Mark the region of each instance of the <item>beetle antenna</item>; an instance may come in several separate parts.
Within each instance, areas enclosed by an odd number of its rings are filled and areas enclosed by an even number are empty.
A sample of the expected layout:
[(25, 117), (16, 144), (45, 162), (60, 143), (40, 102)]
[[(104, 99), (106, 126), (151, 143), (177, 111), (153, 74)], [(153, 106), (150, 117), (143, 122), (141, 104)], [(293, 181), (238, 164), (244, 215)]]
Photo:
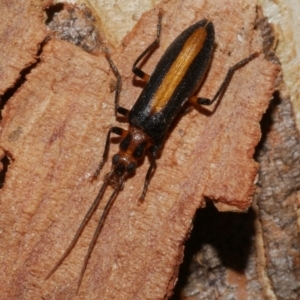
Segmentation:
[[(111, 208), (113, 204), (115, 199), (119, 192), (123, 187), (124, 181), (124, 179), (117, 183), (114, 190), (105, 206), (100, 219), (97, 226), (92, 239), (89, 245), (89, 247), (86, 255), (84, 261), (82, 269), (79, 277), (77, 290), (76, 293), (77, 294), (81, 285), (82, 280), (89, 260), (91, 254), (94, 248), (97, 239), (99, 235), (107, 215)], [(97, 197), (93, 204), (93, 206), (98, 197), (97, 195)], [(110, 179), (110, 176), (107, 177)], [(98, 196), (101, 193), (99, 192)]]
[[(113, 174), (113, 172), (110, 172), (106, 177), (100, 190), (94, 201), (86, 214), (70, 244), (60, 259), (55, 265), (49, 273), (46, 278), (46, 280), (55, 272), (69, 254), (77, 242), (83, 230), (93, 214), (98, 206), (101, 199), (108, 185)], [(103, 214), (107, 214), (106, 210), (107, 208), (107, 204), (106, 206), (103, 213)], [(115, 189), (115, 190), (113, 194), (115, 195), (116, 190), (119, 191), (119, 189)], [(109, 201), (111, 201), (111, 197)]]

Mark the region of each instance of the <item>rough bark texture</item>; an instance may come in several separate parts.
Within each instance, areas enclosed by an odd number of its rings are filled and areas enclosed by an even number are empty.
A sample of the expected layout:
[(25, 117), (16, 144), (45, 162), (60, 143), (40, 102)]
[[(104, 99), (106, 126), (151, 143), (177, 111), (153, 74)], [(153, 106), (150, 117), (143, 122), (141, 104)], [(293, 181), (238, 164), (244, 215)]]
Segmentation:
[(53, 1), (47, 0), (11, 0), (1, 0), (0, 29), (0, 47), (1, 51), (0, 60), (0, 95), (3, 95), (7, 90), (9, 88), (13, 87), (15, 83), (20, 76), (20, 72), (30, 65), (36, 62), (37, 57), (36, 57), (39, 46), (43, 41), (47, 34), (47, 29), (42, 24), (44, 18), (43, 13), (43, 9)]
[[(87, 248), (100, 213), (111, 189), (105, 195), (98, 211), (88, 224), (76, 246), (62, 265), (49, 280), (45, 281), (45, 277), (67, 247), (84, 215), (101, 186), (101, 179), (111, 166), (109, 161), (97, 181), (91, 183), (90, 178), (100, 160), (107, 130), (114, 122), (113, 93), (109, 91), (110, 83), (114, 78), (103, 55), (94, 56), (67, 42), (52, 39), (42, 49), (41, 60), (27, 76), (26, 80), (4, 107), (1, 134), (1, 147), (12, 159), (1, 193), (1, 263), (0, 280), (2, 284), (1, 299), (75, 299), (78, 277)], [(90, 260), (77, 299), (164, 299), (171, 295), (177, 277), (178, 267), (182, 259), (184, 242), (189, 232), (196, 209), (204, 205), (203, 196), (210, 196), (220, 209), (245, 210), (250, 206), (257, 166), (252, 157), (260, 137), (259, 122), (271, 98), (278, 68), (261, 56), (236, 72), (222, 100), (213, 113), (201, 109), (184, 116), (173, 128), (160, 157), (144, 203), (137, 205), (148, 163), (147, 158), (134, 177), (128, 180), (124, 189), (118, 196), (108, 216)], [(243, 4), (238, 1), (215, 2), (213, 7), (206, 2), (184, 1), (166, 1), (161, 5), (164, 11), (162, 39), (160, 47), (145, 64), (144, 69), (150, 73), (158, 59), (174, 37), (192, 23), (208, 16), (215, 24), (217, 45), (211, 68), (200, 94), (205, 97), (212, 97), (222, 81), (230, 66), (261, 48), (261, 41), (254, 27), (256, 14), (255, 3)], [(153, 39), (156, 33), (157, 9), (146, 14), (123, 42), (122, 46), (112, 52), (112, 57), (124, 79), (121, 100), (123, 106), (130, 108), (140, 91), (139, 83), (133, 80), (131, 69), (133, 61)], [(112, 144), (110, 154), (116, 151), (118, 145)]]
[[(300, 248), (299, 231), (299, 206), (300, 138), (295, 122), (295, 117), (289, 97), (289, 92), (282, 76), (278, 76), (276, 92), (269, 108), (263, 118), (261, 123), (263, 136), (256, 150), (255, 158), (260, 163), (260, 167), (257, 191), (254, 202), (247, 215), (242, 215), (218, 212), (210, 205), (198, 211), (195, 219), (193, 232), (186, 246), (185, 258), (181, 268), (175, 294), (172, 300), (179, 299), (188, 299), (192, 300), (209, 299), (299, 299), (300, 295), (300, 267), (299, 252)], [(276, 44), (276, 35), (267, 19), (262, 16), (260, 10), (257, 25), (263, 37), (263, 49), (267, 58), (276, 63), (277, 59), (274, 52)]]
[(291, 104), (288, 98), (280, 97), (276, 94), (272, 104), (269, 109), (267, 114), (262, 123), (265, 135), (257, 156), (261, 166), (259, 185), (261, 187), (258, 191), (256, 204), (258, 209), (258, 215), (261, 222), (260, 226), (262, 229), (261, 236), (263, 243), (262, 254), (266, 257), (264, 265), (267, 278), (269, 278), (271, 290), (278, 299), (299, 299), (300, 295), (300, 262), (299, 255), (300, 251), (299, 230), (299, 224), (297, 224), (297, 209), (299, 209), (300, 169), (300, 140), (299, 133), (296, 128)]
[(261, 166), (259, 176), (257, 193), (255, 201), (247, 214), (220, 213), (210, 205), (198, 211), (195, 220), (192, 234), (186, 248), (184, 262), (182, 266), (175, 295), (171, 300), (180, 299), (198, 300), (203, 299), (287, 299), (299, 299), (300, 294), (299, 229), (297, 222), (299, 215), (299, 201), (300, 143), (299, 134), (296, 128), (289, 99), (280, 98), (277, 92), (275, 97), (262, 122), (263, 137), (257, 150), (256, 157)]

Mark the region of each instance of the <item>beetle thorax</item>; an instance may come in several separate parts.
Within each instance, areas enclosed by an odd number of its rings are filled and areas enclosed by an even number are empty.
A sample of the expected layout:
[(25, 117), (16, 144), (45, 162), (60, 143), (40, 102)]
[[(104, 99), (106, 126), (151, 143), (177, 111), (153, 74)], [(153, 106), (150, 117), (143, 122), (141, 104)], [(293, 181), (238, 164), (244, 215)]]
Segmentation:
[(114, 181), (122, 178), (122, 181), (126, 175), (134, 172), (136, 168), (138, 163), (145, 155), (146, 150), (150, 141), (150, 140), (147, 134), (139, 129), (135, 127), (130, 127), (127, 133), (120, 143), (120, 149), (118, 153), (114, 155), (112, 160), (114, 173)]

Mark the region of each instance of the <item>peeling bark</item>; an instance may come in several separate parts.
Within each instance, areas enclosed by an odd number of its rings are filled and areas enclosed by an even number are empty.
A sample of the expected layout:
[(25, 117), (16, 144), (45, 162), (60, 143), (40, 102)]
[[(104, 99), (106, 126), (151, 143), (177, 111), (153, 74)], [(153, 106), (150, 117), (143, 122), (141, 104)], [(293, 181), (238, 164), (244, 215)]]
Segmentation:
[[(1, 265), (2, 299), (74, 299), (81, 265), (100, 213), (111, 190), (106, 193), (98, 211), (88, 224), (76, 246), (62, 265), (48, 281), (44, 279), (69, 244), (80, 222), (98, 191), (104, 175), (110, 168), (110, 158), (97, 182), (91, 182), (90, 178), (100, 160), (107, 130), (114, 122), (113, 94), (109, 89), (110, 83), (114, 78), (103, 55), (94, 56), (67, 42), (52, 39), (44, 46), (40, 62), (27, 76), (24, 83), (4, 107), (0, 145), (13, 159), (6, 176), (5, 184), (1, 191)], [(264, 59), (262, 55), (236, 73), (221, 101), (211, 114), (205, 109), (187, 114), (176, 123), (164, 147), (144, 203), (137, 205), (148, 163), (147, 158), (132, 179), (128, 180), (124, 189), (118, 196), (107, 218), (89, 263), (77, 299), (164, 299), (172, 294), (183, 252), (185, 240), (190, 231), (196, 209), (204, 205), (203, 196), (209, 196), (221, 210), (245, 210), (250, 206), (257, 166), (252, 157), (260, 137), (259, 122), (269, 103), (278, 71), (278, 67)], [(254, 28), (256, 13), (255, 4), (241, 5), (239, 1), (216, 2), (213, 7), (205, 3), (195, 3), (191, 1), (166, 1), (161, 5), (164, 11), (162, 41), (160, 46), (146, 63), (144, 69), (150, 74), (158, 59), (174, 37), (192, 23), (208, 16), (215, 24), (217, 45), (212, 64), (205, 83), (200, 92), (201, 96), (212, 97), (222, 81), (229, 67), (262, 47), (261, 40)], [(112, 52), (112, 57), (124, 79), (121, 100), (123, 106), (130, 108), (140, 91), (139, 83), (133, 80), (131, 69), (132, 63), (141, 52), (153, 39), (156, 33), (157, 9), (144, 15), (132, 32), (127, 36), (120, 47)], [(118, 145), (112, 144), (110, 155), (116, 151)]]

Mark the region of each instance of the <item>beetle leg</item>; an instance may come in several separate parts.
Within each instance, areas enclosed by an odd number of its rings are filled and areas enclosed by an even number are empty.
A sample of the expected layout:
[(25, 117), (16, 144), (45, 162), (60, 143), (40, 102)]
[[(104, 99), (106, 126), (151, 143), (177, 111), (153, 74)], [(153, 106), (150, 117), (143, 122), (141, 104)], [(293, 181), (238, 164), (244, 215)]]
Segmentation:
[(148, 152), (150, 153), (151, 157), (150, 165), (147, 172), (145, 179), (142, 193), (139, 200), (139, 203), (142, 203), (144, 199), (147, 192), (148, 187), (153, 171), (156, 167), (156, 161), (160, 147), (161, 147), (163, 140), (158, 142), (157, 142), (155, 146), (153, 144), (152, 146), (148, 148)]
[(211, 99), (194, 96), (193, 96), (189, 98), (189, 102), (195, 105), (210, 105), (214, 103), (215, 101), (220, 99), (223, 95), (230, 82), (233, 75), (234, 75), (235, 71), (242, 67), (258, 56), (259, 54), (260, 53), (256, 52), (244, 59), (233, 66), (229, 68), (225, 78), (222, 83), (214, 97)]
[(145, 179), (142, 193), (139, 200), (139, 203), (142, 203), (144, 199), (147, 192), (148, 187), (151, 177), (153, 170), (156, 166), (156, 162), (157, 156), (153, 156), (151, 160), (150, 165), (147, 172)]
[(155, 40), (140, 54), (134, 63), (132, 69), (132, 71), (134, 74), (142, 79), (146, 82), (149, 80), (150, 76), (150, 75), (147, 74), (139, 68), (137, 66), (140, 62), (142, 60), (152, 51), (158, 46), (160, 42), (161, 30), (162, 13), (163, 12), (159, 11), (158, 18), (157, 31), (157, 35)]
[(129, 110), (123, 107), (119, 106), (119, 102), (120, 94), (122, 87), (122, 78), (117, 68), (113, 62), (109, 54), (107, 52), (106, 55), (106, 59), (108, 60), (110, 67), (114, 74), (116, 78), (117, 82), (116, 81), (115, 98), (114, 102), (115, 104), (115, 117), (117, 117), (117, 113), (127, 117), (129, 113)]
[(108, 132), (107, 134), (105, 146), (101, 162), (99, 164), (93, 176), (93, 179), (95, 179), (98, 175), (103, 166), (107, 159), (109, 150), (110, 138), (111, 133), (114, 133), (120, 136), (126, 137), (124, 136), (127, 134), (127, 130), (125, 130), (119, 127), (111, 127)]

